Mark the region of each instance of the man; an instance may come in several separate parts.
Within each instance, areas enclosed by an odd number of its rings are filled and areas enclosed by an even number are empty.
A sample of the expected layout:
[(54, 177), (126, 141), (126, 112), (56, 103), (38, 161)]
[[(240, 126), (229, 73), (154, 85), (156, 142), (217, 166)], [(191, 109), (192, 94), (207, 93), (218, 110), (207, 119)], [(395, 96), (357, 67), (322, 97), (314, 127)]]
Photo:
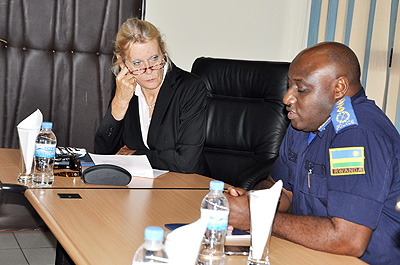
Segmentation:
[[(341, 43), (325, 42), (304, 50), (298, 54), (291, 64), (288, 76), (288, 90), (283, 100), (286, 106), (291, 124), (282, 143), (279, 156), (267, 180), (262, 183), (263, 187), (270, 187), (275, 181), (282, 179), (284, 186), (275, 219), (272, 234), (316, 250), (358, 257), (371, 264), (398, 264), (400, 260), (400, 214), (395, 211), (396, 199), (400, 192), (400, 136), (390, 121), (374, 102), (367, 99), (360, 83), (360, 67), (356, 56), (351, 49)], [(237, 228), (248, 230), (250, 226), (249, 219), (249, 201), (244, 190), (233, 188), (227, 196), (231, 207), (230, 224)]]

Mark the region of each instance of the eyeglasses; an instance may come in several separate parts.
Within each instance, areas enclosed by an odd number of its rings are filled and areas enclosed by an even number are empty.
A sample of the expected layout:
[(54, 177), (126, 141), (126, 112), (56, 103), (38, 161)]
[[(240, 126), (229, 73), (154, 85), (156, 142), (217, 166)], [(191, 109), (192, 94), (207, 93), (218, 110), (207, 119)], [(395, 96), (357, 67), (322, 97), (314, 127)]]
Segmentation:
[(130, 70), (125, 61), (124, 62), (125, 67), (127, 68), (130, 74), (135, 75), (140, 75), (145, 73), (148, 69), (155, 70), (159, 70), (164, 68), (166, 63), (164, 59), (163, 59), (161, 63), (156, 64), (152, 66), (147, 67), (134, 70)]
[(78, 177), (82, 175), (82, 169), (80, 161), (74, 156), (70, 156), (69, 159), (69, 164), (67, 165), (55, 165), (54, 168), (54, 174), (55, 176), (72, 177)]

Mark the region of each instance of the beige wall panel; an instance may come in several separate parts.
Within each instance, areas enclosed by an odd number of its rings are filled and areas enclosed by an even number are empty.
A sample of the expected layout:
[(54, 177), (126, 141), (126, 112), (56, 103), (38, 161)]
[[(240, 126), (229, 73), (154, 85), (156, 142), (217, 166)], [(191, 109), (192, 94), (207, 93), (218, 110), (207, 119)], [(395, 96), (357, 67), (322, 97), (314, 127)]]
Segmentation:
[(335, 41), (343, 43), (344, 42), (345, 30), (346, 23), (347, 9), (348, 0), (341, 0), (343, 1), (339, 1), (338, 6), (337, 18), (336, 22), (335, 37), (334, 39)]
[(400, 6), (399, 4), (397, 15), (397, 22), (394, 39), (394, 44), (392, 62), (392, 66), (390, 70), (390, 75), (389, 79), (388, 92), (387, 106), (386, 113), (391, 120), (395, 125), (396, 119), (400, 117), (397, 117), (398, 103), (399, 99), (400, 81)]
[(146, 13), (146, 19), (156, 25), (166, 37), (167, 47), (174, 62), (185, 70), (190, 70), (193, 62), (196, 58), (202, 56), (256, 60), (291, 61), (298, 52), (307, 46), (308, 29), (311, 0), (250, 0), (246, 1), (240, 0), (153, 0), (147, 0)]
[(354, 7), (354, 11), (353, 15), (351, 33), (350, 38), (349, 45), (353, 50), (356, 54), (360, 62), (361, 70), (364, 62), (365, 46), (366, 42), (367, 30), (369, 11), (370, 1), (364, 0), (355, 0)]
[(327, 24), (327, 20), (329, 4), (329, 0), (322, 0), (321, 6), (320, 19), (319, 26), (318, 39), (318, 43), (323, 42), (325, 41), (326, 29)]
[(377, 105), (382, 108), (386, 80), (387, 60), (387, 54), (389, 35), (391, 0), (379, 0), (376, 4), (375, 14), (371, 44), (370, 55), (367, 80), (365, 89), (369, 98), (375, 100)]

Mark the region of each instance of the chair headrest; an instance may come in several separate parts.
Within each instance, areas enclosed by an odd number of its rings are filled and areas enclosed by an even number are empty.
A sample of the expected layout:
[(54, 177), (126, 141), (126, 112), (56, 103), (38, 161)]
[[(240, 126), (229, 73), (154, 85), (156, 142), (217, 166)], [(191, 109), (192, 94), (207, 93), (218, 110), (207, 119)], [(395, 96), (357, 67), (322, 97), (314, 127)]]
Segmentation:
[(192, 67), (192, 72), (202, 78), (206, 84), (208, 90), (211, 95), (242, 97), (247, 98), (257, 98), (282, 101), (282, 94), (286, 93), (287, 87), (287, 76), (290, 63), (286, 62), (258, 61), (227, 59), (200, 57), (195, 60)]

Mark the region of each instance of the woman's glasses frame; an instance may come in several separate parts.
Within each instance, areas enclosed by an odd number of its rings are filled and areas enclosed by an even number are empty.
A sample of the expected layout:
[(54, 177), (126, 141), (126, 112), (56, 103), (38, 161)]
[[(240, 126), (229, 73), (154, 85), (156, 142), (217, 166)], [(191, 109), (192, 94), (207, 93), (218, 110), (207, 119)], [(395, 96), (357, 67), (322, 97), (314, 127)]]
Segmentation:
[(130, 74), (135, 75), (140, 75), (146, 73), (147, 70), (150, 69), (154, 71), (163, 69), (165, 67), (166, 63), (165, 59), (162, 59), (162, 61), (160, 63), (147, 67), (134, 70), (130, 70), (125, 61), (123, 61), (125, 66)]

